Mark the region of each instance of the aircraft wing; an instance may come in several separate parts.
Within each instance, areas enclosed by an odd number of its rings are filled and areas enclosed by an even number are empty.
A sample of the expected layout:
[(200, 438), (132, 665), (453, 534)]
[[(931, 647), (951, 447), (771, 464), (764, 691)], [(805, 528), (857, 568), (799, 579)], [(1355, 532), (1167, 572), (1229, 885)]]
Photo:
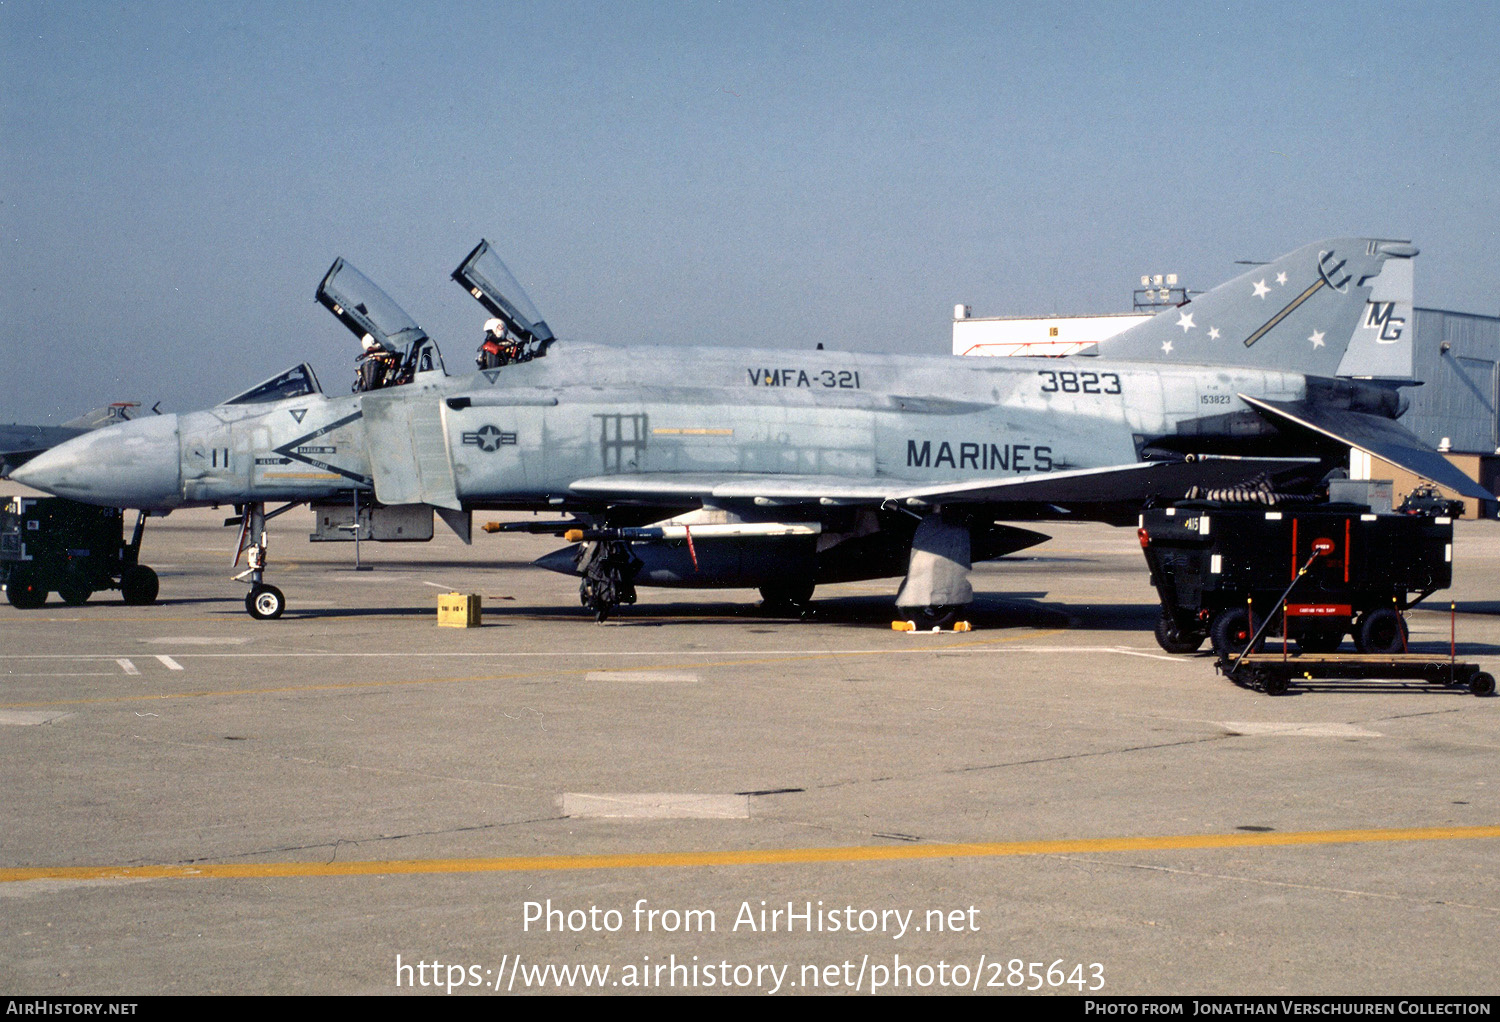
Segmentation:
[(1497, 497), (1460, 471), (1438, 452), (1428, 446), (1418, 437), (1391, 419), (1345, 409), (1320, 408), (1301, 402), (1275, 402), (1239, 394), (1240, 399), (1258, 410), (1277, 426), (1288, 424), (1325, 436), (1406, 469), (1444, 487), (1471, 498), (1494, 501)]
[(575, 494), (623, 503), (668, 503), (689, 499), (709, 501), (753, 500), (765, 504), (821, 503), (826, 505), (875, 504), (893, 501), (915, 504), (1042, 503), (1046, 504), (1143, 502), (1152, 497), (1184, 494), (1190, 487), (1225, 487), (1263, 473), (1275, 473), (1314, 464), (1316, 459), (1204, 457), (1190, 461), (1134, 463), (1129, 465), (918, 485), (906, 481), (874, 482), (865, 477), (733, 474), (647, 473), (600, 476), (577, 480), (569, 487)]

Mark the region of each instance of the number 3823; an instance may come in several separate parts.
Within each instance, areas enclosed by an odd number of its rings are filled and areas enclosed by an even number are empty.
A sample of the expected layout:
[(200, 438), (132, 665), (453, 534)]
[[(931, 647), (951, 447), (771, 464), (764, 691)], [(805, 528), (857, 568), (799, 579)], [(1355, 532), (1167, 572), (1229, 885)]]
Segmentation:
[(1120, 377), (1114, 373), (1107, 373), (1041, 370), (1037, 374), (1045, 379), (1041, 388), (1041, 393), (1074, 393), (1116, 395), (1122, 392)]

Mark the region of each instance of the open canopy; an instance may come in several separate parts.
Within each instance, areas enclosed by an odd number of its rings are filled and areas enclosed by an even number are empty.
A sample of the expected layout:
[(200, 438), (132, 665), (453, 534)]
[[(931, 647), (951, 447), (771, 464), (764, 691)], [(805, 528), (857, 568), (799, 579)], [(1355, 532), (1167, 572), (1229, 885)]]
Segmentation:
[(318, 287), (315, 300), (328, 308), (358, 339), (368, 335), (385, 349), (399, 356), (400, 368), (392, 382), (409, 382), (415, 373), (445, 372), (440, 351), (435, 343), (409, 315), (376, 285), (342, 258), (338, 257)]
[(452, 278), (463, 286), (493, 315), (505, 319), (512, 332), (519, 336), (523, 342), (536, 347), (538, 355), (555, 337), (517, 280), (487, 241), (483, 239), (453, 273)]
[(328, 308), (357, 338), (367, 334), (390, 351), (404, 353), (426, 338), (426, 334), (407, 313), (376, 285), (342, 258), (337, 258), (316, 291), (316, 300)]

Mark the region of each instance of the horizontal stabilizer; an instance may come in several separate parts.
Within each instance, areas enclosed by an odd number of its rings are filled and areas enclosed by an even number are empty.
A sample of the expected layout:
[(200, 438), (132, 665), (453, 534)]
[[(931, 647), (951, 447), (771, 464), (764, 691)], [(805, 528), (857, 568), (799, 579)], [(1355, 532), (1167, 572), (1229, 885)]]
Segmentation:
[(1275, 425), (1289, 424), (1325, 436), (1405, 469), (1466, 497), (1493, 501), (1497, 498), (1454, 466), (1438, 452), (1397, 422), (1380, 416), (1342, 409), (1316, 408), (1301, 402), (1273, 402), (1240, 394), (1240, 398), (1260, 411)]

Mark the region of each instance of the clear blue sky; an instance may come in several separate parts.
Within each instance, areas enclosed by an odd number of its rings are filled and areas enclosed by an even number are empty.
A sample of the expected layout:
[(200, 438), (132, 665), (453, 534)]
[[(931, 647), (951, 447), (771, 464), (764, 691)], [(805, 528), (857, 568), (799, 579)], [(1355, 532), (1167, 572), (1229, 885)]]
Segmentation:
[(481, 235), (492, 239), (560, 337), (612, 343), (801, 346), (946, 353), (952, 305), (967, 301), (979, 315), (1123, 310), (1141, 272), (1174, 270), (1199, 289), (1232, 277), (1234, 259), (1266, 259), (1323, 236), (1366, 233), (1418, 241), (1418, 304), (1500, 314), (1500, 6), (1476, 3), (525, 3), (142, 3), (0, 0), (0, 421), (59, 421), (107, 400), (139, 398), (173, 411), (205, 406), (301, 360), (312, 361), (329, 393), (347, 391), (356, 343), (311, 296), (334, 257), (344, 256), (380, 284), (442, 344), (451, 369), (470, 369), (484, 313), (447, 275)]

